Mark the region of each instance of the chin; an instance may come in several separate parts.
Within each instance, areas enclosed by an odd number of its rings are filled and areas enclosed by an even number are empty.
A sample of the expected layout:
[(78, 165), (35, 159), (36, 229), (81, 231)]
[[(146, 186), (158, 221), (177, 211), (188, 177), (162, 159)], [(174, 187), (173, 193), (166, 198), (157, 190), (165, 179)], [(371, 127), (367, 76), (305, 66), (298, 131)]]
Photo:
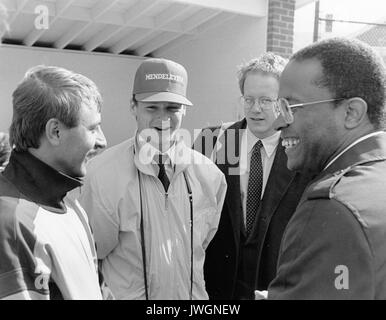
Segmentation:
[(274, 134), (276, 132), (272, 132), (271, 128), (258, 128), (254, 130), (252, 129), (251, 131), (256, 137), (261, 138), (265, 138)]
[(86, 174), (87, 173), (86, 166), (84, 163), (83, 166), (78, 170), (74, 171), (72, 177), (77, 178), (83, 178)]
[(301, 171), (303, 166), (296, 162), (297, 161), (291, 160), (288, 156), (287, 161), (287, 168), (291, 171)]

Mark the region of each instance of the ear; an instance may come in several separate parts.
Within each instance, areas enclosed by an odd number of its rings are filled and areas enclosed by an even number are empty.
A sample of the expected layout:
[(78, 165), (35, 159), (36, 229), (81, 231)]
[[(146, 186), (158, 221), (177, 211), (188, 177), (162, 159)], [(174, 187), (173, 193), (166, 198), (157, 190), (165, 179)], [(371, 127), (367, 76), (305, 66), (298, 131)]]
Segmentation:
[(368, 119), (367, 112), (367, 108), (368, 108), (367, 104), (362, 98), (356, 97), (354, 98), (348, 99), (347, 102), (345, 112), (346, 110), (345, 119), (345, 127), (348, 129), (352, 129), (357, 127), (367, 119)]
[(184, 104), (182, 107), (182, 115), (185, 116), (186, 114), (186, 107)]
[(59, 120), (54, 118), (52, 118), (47, 121), (45, 128), (45, 137), (49, 142), (52, 145), (57, 146), (60, 144), (61, 132), (61, 124)]
[(131, 98), (130, 105), (130, 112), (135, 118), (136, 120), (137, 116), (137, 109), (138, 107), (137, 102), (132, 99)]

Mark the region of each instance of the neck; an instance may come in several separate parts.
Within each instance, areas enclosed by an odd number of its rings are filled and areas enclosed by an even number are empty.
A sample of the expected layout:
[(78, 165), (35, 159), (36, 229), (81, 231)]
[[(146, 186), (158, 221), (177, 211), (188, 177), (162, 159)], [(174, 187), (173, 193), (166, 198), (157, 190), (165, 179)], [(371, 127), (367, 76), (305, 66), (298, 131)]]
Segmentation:
[(136, 137), (136, 141), (139, 147), (143, 147), (144, 145), (149, 144), (160, 152), (163, 153), (167, 152), (176, 142), (175, 139), (172, 138), (168, 141), (164, 143), (159, 139), (159, 141), (152, 141), (152, 139), (147, 138), (147, 139), (137, 132)]
[(50, 155), (49, 157), (49, 153), (43, 151), (42, 148), (44, 147), (40, 147), (38, 148), (28, 148), (28, 152), (34, 156), (36, 158), (45, 163), (51, 167), (58, 171), (53, 164)]
[(274, 135), (277, 133), (279, 132), (275, 130), (271, 130), (267, 132), (262, 133), (260, 132), (256, 132), (252, 131), (249, 127), (249, 131), (257, 138), (261, 140)]
[(325, 168), (325, 166), (343, 151), (353, 143), (362, 137), (377, 131), (372, 125), (370, 126), (365, 126), (362, 128), (358, 128), (358, 130), (347, 131), (347, 133), (345, 134), (337, 145), (335, 149), (331, 154), (326, 160), (321, 169)]

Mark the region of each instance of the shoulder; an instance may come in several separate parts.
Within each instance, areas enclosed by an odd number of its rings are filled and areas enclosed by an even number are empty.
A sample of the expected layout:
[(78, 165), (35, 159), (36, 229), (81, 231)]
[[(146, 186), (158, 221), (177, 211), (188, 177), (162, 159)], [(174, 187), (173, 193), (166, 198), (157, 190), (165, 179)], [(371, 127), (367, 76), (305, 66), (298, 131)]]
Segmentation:
[(20, 196), (20, 193), (13, 183), (10, 181), (1, 173), (0, 176), (0, 196), (16, 197), (16, 198)]
[(10, 225), (14, 225), (14, 222), (16, 218), (16, 212), (18, 211), (18, 207), (20, 200), (21, 195), (15, 186), (2, 175), (0, 175), (0, 226), (1, 230), (0, 234), (2, 235), (5, 228)]
[(342, 188), (346, 186), (347, 182), (343, 180), (347, 172), (346, 170), (342, 170), (328, 175), (320, 179), (311, 183), (305, 191), (303, 199), (299, 204), (293, 220), (302, 221), (303, 226), (309, 230), (311, 230), (310, 225), (318, 226), (316, 225), (321, 223), (321, 226), (326, 226), (327, 233), (338, 231), (338, 229), (342, 227), (342, 220), (347, 220), (344, 224), (348, 225), (349, 221), (357, 224), (356, 218), (351, 205), (342, 199), (339, 195)]
[(16, 215), (19, 199), (11, 197), (4, 196), (0, 196), (0, 237), (2, 242), (6, 238), (10, 238), (15, 239), (16, 219)]
[(366, 234), (371, 227), (375, 225), (386, 227), (386, 217), (384, 217), (383, 211), (386, 206), (386, 198), (383, 191), (386, 184), (386, 173), (377, 172), (376, 168), (370, 165), (361, 166), (355, 165), (328, 175), (311, 183), (306, 190), (302, 200), (292, 218), (294, 225), (302, 225), (311, 235), (317, 233), (330, 238), (332, 234), (337, 236), (351, 232), (359, 232), (361, 237)]
[(346, 168), (327, 175), (320, 179), (314, 181), (307, 190), (309, 199), (316, 199), (320, 198), (329, 199), (339, 198), (348, 192), (353, 195), (353, 198), (363, 192), (364, 194), (373, 193), (375, 188), (380, 191), (378, 187), (386, 184), (386, 161), (382, 159), (378, 161), (373, 161), (354, 164)]
[(194, 175), (203, 188), (208, 189), (212, 188), (216, 190), (226, 183), (225, 177), (223, 173), (217, 166), (214, 162), (202, 154), (192, 149), (192, 157), (193, 161), (188, 167), (189, 172)]
[(368, 252), (371, 251), (371, 246), (364, 227), (361, 223), (358, 223), (358, 219), (349, 206), (335, 199), (319, 198), (317, 199), (310, 199), (300, 204), (288, 224), (284, 235), (283, 236), (282, 250), (295, 257), (301, 255), (306, 252), (324, 252), (325, 256), (331, 255), (337, 258), (349, 249), (352, 245), (358, 249), (360, 248)]
[(10, 197), (0, 196), (0, 255), (1, 259), (0, 266), (0, 299), (20, 293), (20, 298), (28, 291), (27, 297), (34, 292), (41, 294), (48, 295), (47, 290), (43, 289), (37, 289), (35, 285), (37, 278), (42, 276), (36, 268), (36, 263), (37, 259), (34, 258), (38, 240), (35, 231), (34, 218), (38, 210), (38, 206), (31, 202), (21, 199)]
[(229, 122), (220, 124), (220, 125), (203, 128), (195, 139), (193, 146), (194, 149), (205, 155), (210, 158), (214, 150), (217, 143), (227, 130), (234, 127), (240, 127), (242, 122), (238, 122)]
[[(9, 249), (21, 239), (24, 246), (28, 244), (29, 248), (33, 248), (34, 240), (33, 230), (34, 226), (33, 221), (36, 216), (39, 207), (34, 203), (27, 200), (16, 197), (0, 196), (0, 247), (8, 252)], [(16, 250), (16, 247), (12, 248)], [(2, 256), (3, 252), (0, 256)]]
[(213, 171), (214, 173), (221, 172), (213, 161), (198, 151), (194, 150), (195, 149), (190, 149), (191, 151), (191, 159), (192, 159), (191, 163), (191, 167), (195, 170), (203, 170), (207, 172)]
[(382, 208), (386, 207), (386, 198), (384, 194), (384, 189), (386, 185), (386, 161), (371, 162), (353, 165), (329, 175), (311, 184), (307, 190), (307, 200), (319, 200), (323, 199), (330, 200), (334, 200), (344, 205), (361, 221), (361, 216), (371, 214), (379, 214)]
[(233, 127), (239, 127), (239, 125), (240, 121), (238, 122), (229, 122), (218, 124), (220, 125), (206, 127), (202, 129), (199, 135), (199, 137), (205, 138), (216, 137), (217, 137), (225, 131)]

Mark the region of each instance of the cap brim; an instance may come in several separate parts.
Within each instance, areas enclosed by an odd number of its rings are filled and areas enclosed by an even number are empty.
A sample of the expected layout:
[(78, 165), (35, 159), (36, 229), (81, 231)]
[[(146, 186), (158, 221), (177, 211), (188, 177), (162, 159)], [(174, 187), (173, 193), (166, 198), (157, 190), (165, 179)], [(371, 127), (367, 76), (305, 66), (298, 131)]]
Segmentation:
[(137, 101), (144, 102), (169, 102), (186, 105), (189, 106), (193, 106), (193, 105), (188, 99), (183, 96), (174, 93), (168, 92), (153, 92), (149, 93), (135, 94), (135, 98)]

